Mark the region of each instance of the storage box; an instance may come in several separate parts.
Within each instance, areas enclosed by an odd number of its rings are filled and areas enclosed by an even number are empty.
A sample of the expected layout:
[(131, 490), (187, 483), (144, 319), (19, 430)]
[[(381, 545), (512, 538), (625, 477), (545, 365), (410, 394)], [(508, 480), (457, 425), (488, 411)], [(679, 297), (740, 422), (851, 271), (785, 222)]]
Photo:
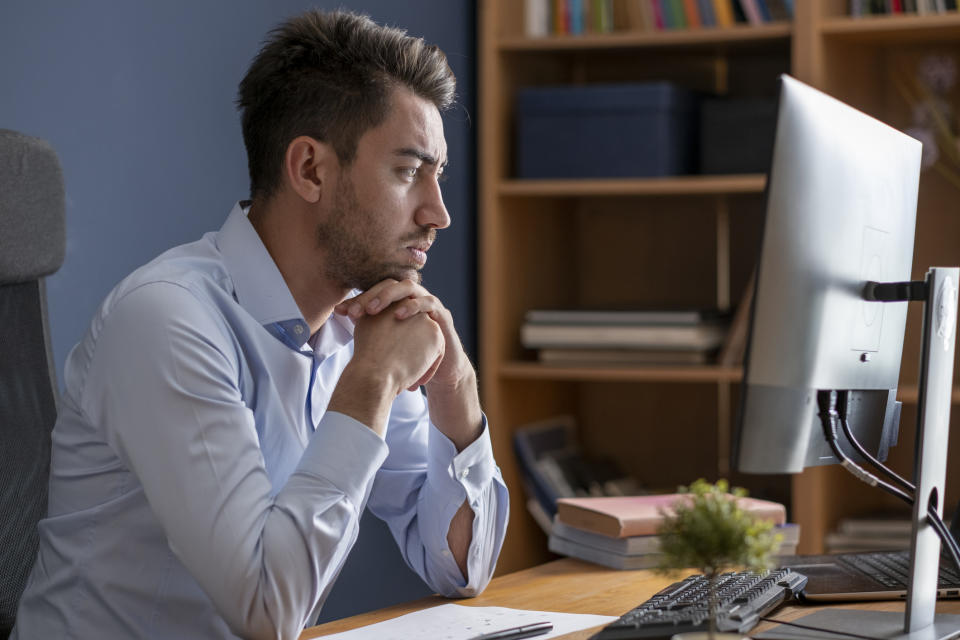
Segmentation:
[(703, 174), (768, 173), (772, 156), (776, 125), (777, 101), (772, 98), (710, 98), (701, 103), (701, 122), (700, 167)]
[(643, 177), (695, 173), (698, 114), (696, 97), (693, 93), (670, 83), (626, 84), (525, 88), (517, 92), (517, 176), (523, 178)]

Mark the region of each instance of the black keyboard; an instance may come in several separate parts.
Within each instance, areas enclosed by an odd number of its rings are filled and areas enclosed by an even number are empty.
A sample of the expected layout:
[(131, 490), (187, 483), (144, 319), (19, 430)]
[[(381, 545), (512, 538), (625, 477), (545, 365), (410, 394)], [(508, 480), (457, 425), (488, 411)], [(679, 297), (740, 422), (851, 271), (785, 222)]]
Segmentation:
[[(673, 634), (691, 631), (706, 631), (708, 627), (708, 579), (703, 575), (697, 573), (662, 590), (641, 605), (628, 612), (593, 636), (590, 640), (670, 639)], [(717, 589), (718, 605), (716, 618), (718, 631), (746, 633), (758, 623), (760, 618), (791, 598), (805, 586), (807, 577), (788, 569), (780, 569), (765, 573), (744, 572), (726, 573), (718, 578)]]
[[(909, 580), (910, 568), (909, 551), (891, 551), (889, 552), (871, 552), (842, 554), (838, 556), (838, 560), (868, 575), (888, 588), (905, 589)], [(938, 588), (960, 588), (960, 575), (953, 563), (952, 557), (945, 553), (940, 558)]]

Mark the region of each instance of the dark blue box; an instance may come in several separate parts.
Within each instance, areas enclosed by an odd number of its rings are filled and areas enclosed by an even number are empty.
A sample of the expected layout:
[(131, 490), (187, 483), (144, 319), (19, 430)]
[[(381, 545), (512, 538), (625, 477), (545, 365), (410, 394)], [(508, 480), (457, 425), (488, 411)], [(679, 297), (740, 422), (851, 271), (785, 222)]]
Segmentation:
[(777, 98), (710, 98), (701, 102), (700, 172), (709, 174), (768, 173), (772, 159), (778, 106)]
[(571, 178), (646, 177), (690, 174), (696, 172), (698, 108), (695, 94), (674, 84), (653, 83), (523, 88), (517, 93), (517, 178)]

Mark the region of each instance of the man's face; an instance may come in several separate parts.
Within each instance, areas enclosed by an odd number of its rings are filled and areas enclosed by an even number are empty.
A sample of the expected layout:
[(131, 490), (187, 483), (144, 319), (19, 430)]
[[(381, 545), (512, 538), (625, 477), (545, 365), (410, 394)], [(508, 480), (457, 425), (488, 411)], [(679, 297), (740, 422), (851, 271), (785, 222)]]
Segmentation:
[(326, 253), (326, 276), (343, 288), (367, 289), (386, 278), (418, 280), (437, 230), (448, 227), (450, 219), (443, 203), (438, 181), (446, 160), (446, 146), (441, 118), (435, 106), (404, 88), (394, 90), (390, 112), (382, 123), (361, 136), (352, 165), (340, 171), (331, 206), (317, 227), (317, 240)]

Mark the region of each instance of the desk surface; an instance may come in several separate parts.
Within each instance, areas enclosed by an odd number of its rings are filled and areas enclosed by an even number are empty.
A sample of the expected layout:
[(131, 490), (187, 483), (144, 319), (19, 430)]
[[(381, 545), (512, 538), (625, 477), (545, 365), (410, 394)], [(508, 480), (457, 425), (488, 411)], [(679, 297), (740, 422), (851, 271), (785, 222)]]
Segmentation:
[[(672, 578), (659, 575), (651, 571), (617, 571), (571, 559), (562, 559), (525, 570), (495, 578), (481, 595), (471, 599), (451, 600), (437, 596), (433, 596), (308, 628), (300, 635), (300, 640), (305, 640), (378, 622), (428, 607), (449, 602), (470, 606), (501, 606), (524, 609), (619, 616), (647, 599), (664, 587), (682, 576)], [(877, 602), (841, 605), (846, 608), (900, 611), (904, 609), (904, 602)], [(786, 606), (774, 612), (773, 617), (790, 621), (814, 611), (814, 607)], [(960, 601), (944, 601), (937, 604), (937, 612), (960, 613)], [(562, 636), (567, 640), (587, 640), (599, 627)], [(765, 623), (756, 629), (761, 630), (773, 625)]]

